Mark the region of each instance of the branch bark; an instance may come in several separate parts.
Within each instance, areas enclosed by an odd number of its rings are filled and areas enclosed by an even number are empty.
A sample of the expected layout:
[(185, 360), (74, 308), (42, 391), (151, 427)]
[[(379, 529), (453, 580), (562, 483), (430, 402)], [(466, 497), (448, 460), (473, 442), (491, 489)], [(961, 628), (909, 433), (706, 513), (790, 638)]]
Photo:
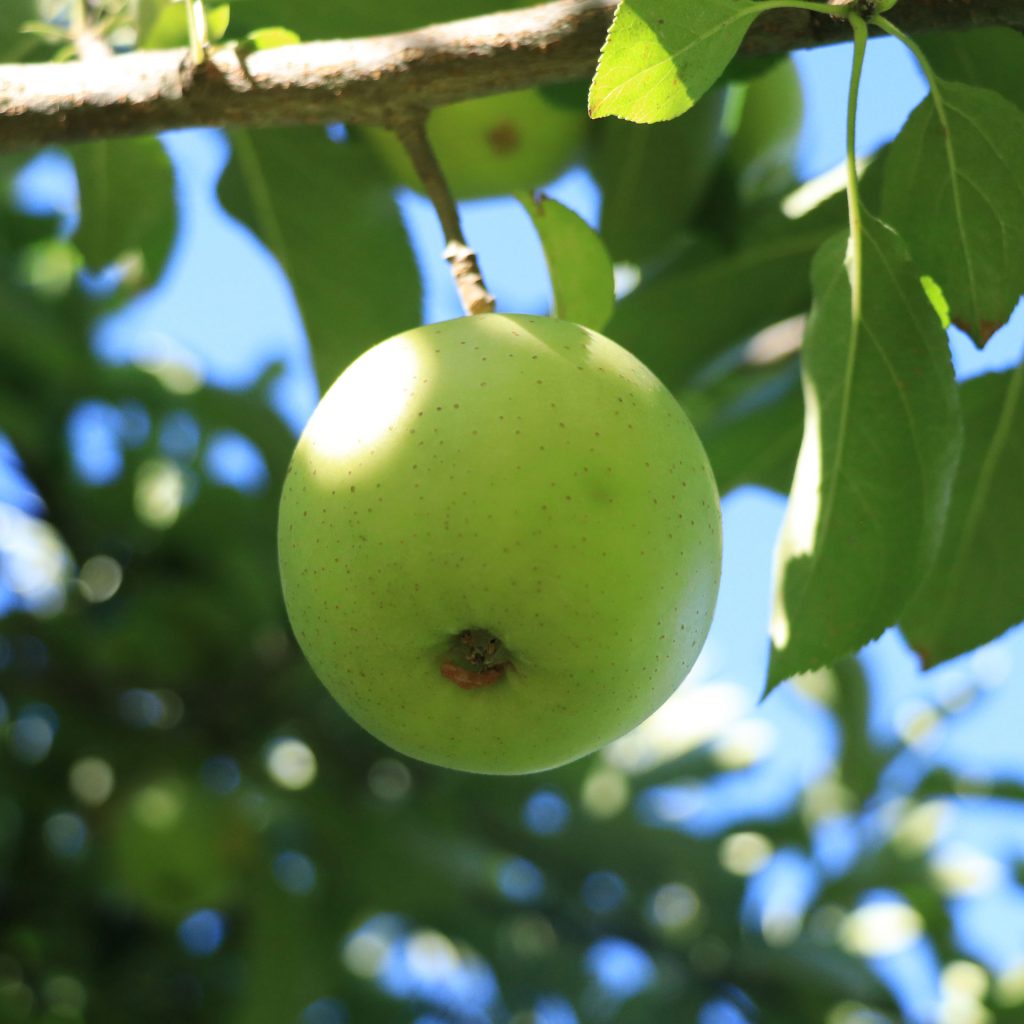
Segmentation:
[[(556, 0), (539, 6), (453, 22), (389, 36), (302, 44), (254, 53), (245, 59), (231, 48), (220, 49), (201, 65), (192, 65), (185, 50), (139, 52), (88, 62), (0, 65), (0, 150), (197, 126), (262, 126), (340, 121), (384, 124), (401, 118), (409, 109), (422, 109), (507, 90), (587, 78), (592, 73), (615, 7), (615, 0)], [(1000, 25), (1024, 30), (1024, 0), (903, 0), (889, 15), (906, 32)], [(748, 54), (772, 54), (847, 38), (846, 23), (797, 10), (772, 10), (757, 18), (741, 49)]]

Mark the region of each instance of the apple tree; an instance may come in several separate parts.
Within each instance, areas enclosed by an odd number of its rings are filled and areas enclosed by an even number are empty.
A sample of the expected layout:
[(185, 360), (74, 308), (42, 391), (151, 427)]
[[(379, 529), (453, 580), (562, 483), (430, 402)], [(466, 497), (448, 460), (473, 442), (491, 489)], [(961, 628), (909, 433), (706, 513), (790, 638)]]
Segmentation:
[[(0, 1019), (335, 1024), (339, 1022), (864, 1021), (1011, 1021), (1024, 1010), (1024, 948), (987, 960), (963, 924), (979, 871), (1000, 875), (1007, 915), (1022, 905), (1010, 865), (941, 846), (941, 823), (989, 800), (1019, 812), (1021, 780), (973, 777), (929, 751), (927, 738), (987, 699), (976, 680), (934, 699), (897, 738), (876, 728), (887, 680), (869, 678), (857, 652), (894, 629), (928, 670), (991, 643), (1024, 619), (1024, 371), (1019, 364), (964, 381), (955, 376), (949, 338), (1004, 339), (1024, 285), (1024, 9), (1020, 0), (672, 0), (442, 0), (435, 4), (248, 0), (8, 0), (0, 26), (0, 527)], [(281, 363), (263, 364), (243, 387), (206, 382), (193, 359), (164, 348), (119, 361), (97, 343), (115, 317), (160, 290), (191, 211), (175, 197), (182, 169), (165, 132), (201, 126), (218, 132), (228, 153), (215, 200), (287, 279), (303, 321), (320, 403), (300, 441), (280, 406)], [(774, 562), (764, 706), (795, 708), (782, 747), (818, 750), (779, 800), (740, 799), (775, 762), (752, 711), (720, 729), (695, 725), (729, 687), (682, 688), (714, 613), (721, 545), (718, 499), (744, 487), (786, 496)], [(553, 297), (547, 311), (513, 309), (479, 269), (493, 240), (468, 240), (459, 219), (463, 199), (515, 195), (541, 242)], [(800, 182), (794, 159), (805, 103), (789, 50), (853, 41), (842, 174)], [(929, 89), (895, 138), (865, 160), (856, 158), (857, 98), (873, 36), (895, 38), (917, 61)], [(430, 198), (464, 318), (424, 326), (422, 277), (395, 191), (404, 187)], [(543, 191), (567, 167), (583, 168), (602, 197), (593, 225)], [(929, 1003), (882, 960), (916, 948), (938, 979)], [(48, 172), (73, 185), (71, 215), (30, 198)]]

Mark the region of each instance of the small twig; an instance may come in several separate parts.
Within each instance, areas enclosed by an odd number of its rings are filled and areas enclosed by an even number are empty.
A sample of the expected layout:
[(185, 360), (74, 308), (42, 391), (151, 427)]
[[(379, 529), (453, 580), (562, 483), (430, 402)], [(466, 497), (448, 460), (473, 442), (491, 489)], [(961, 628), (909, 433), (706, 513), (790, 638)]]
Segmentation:
[(438, 215), (446, 240), (444, 257), (449, 263), (463, 309), (469, 315), (492, 312), (496, 303), (484, 285), (475, 252), (466, 243), (455, 202), (444, 174), (426, 132), (426, 114), (421, 112), (394, 121), (389, 125), (401, 141)]

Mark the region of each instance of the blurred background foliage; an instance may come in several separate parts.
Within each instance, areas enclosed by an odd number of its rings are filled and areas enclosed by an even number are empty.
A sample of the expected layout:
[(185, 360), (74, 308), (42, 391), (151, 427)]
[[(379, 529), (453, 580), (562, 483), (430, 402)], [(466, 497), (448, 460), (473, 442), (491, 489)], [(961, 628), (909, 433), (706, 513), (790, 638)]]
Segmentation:
[[(789, 701), (791, 731), (782, 733), (726, 681), (686, 687), (640, 729), (595, 756), (537, 778), (462, 776), (399, 758), (353, 725), (309, 672), (289, 633), (278, 588), (275, 547), (276, 498), (295, 436), (275, 397), (283, 366), (270, 362), (244, 388), (215, 387), (180, 349), (114, 362), (97, 352), (100, 325), (159, 281), (180, 230), (174, 165), (158, 139), (131, 139), (69, 147), (80, 208), (72, 219), (32, 212), (20, 189), (31, 153), (0, 161), (0, 429), (8, 492), (0, 518), (0, 1021), (200, 1024), (587, 1024), (665, 1021), (870, 1024), (907, 1019), (907, 976), (888, 967), (912, 950), (939, 978), (926, 1020), (960, 1024), (1024, 1020), (1024, 966), (983, 967), (956, 915), (997, 882), (1019, 895), (1020, 862), (1010, 846), (991, 854), (958, 843), (952, 824), (966, 806), (996, 807), (1018, 817), (1024, 789), (1011, 779), (965, 777), (935, 761), (929, 738), (985, 701), (986, 681), (971, 678), (906, 719), (899, 739), (877, 729), (879, 690), (855, 660), (796, 681), (772, 701)], [(581, 157), (608, 200), (602, 232), (614, 254), (646, 270), (607, 331), (648, 360), (689, 407), (710, 449), (723, 493), (745, 484), (787, 489), (803, 422), (796, 354), (811, 254), (845, 219), (842, 195), (782, 216), (777, 200), (795, 184), (793, 118), (770, 137), (739, 135), (745, 96), (767, 72), (793, 92), (790, 67), (735, 67), (733, 91), (641, 143), (630, 125), (597, 126)], [(235, 135), (219, 198), (287, 270), (324, 380), (371, 342), (420, 319), (421, 281), (395, 198), (358, 138), (298, 128)], [(282, 22), (304, 38), (400, 30), (423, 22), (419, 3), (333, 5), (242, 0), (230, 7), (232, 37)], [(184, 27), (171, 4), (141, 0), (90, 6), (110, 46), (175, 45)], [(63, 4), (13, 0), (28, 34), (0, 19), (0, 60), (48, 59), (74, 45)], [(827, 738), (822, 757), (767, 801), (757, 795), (794, 746)], [(703, 140), (681, 196), (678, 179), (655, 173), (693, 145), (693, 131)], [(447, 0), (430, 15), (450, 18), (510, 4)], [(679, 308), (693, 310), (684, 347), (675, 329)], [(637, 196), (633, 174), (651, 185)]]

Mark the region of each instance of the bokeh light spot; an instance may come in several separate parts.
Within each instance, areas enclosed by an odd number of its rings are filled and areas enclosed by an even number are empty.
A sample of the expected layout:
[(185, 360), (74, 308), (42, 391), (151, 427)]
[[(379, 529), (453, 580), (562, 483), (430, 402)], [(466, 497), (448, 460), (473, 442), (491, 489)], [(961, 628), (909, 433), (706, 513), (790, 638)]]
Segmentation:
[(402, 762), (394, 758), (380, 758), (371, 765), (367, 778), (367, 784), (370, 791), (376, 798), (388, 802), (399, 802), (409, 795), (412, 784), (412, 776), (408, 767)]
[(570, 815), (570, 807), (566, 798), (551, 790), (540, 790), (530, 795), (523, 808), (523, 820), (527, 827), (536, 834), (548, 836), (557, 834), (564, 830)]
[(770, 840), (761, 833), (746, 831), (734, 833), (725, 837), (719, 847), (719, 859), (723, 867), (731, 873), (743, 877), (755, 874), (763, 867), (772, 856), (773, 846)]
[(315, 887), (317, 879), (316, 866), (310, 858), (298, 851), (290, 850), (281, 853), (274, 859), (273, 870), (276, 880), (284, 890), (294, 895), (308, 895)]
[(215, 910), (204, 908), (191, 914), (182, 921), (178, 928), (178, 939), (189, 954), (199, 957), (211, 956), (220, 949), (226, 935), (226, 926), (223, 916)]
[(74, 761), (69, 770), (68, 777), (69, 787), (73, 795), (82, 803), (90, 807), (98, 807), (107, 801), (112, 794), (115, 786), (115, 773), (110, 763), (100, 757), (84, 757)]
[(318, 769), (317, 760), (311, 748), (302, 741), (293, 737), (287, 737), (272, 742), (266, 752), (264, 762), (265, 769), (272, 780), (282, 788), (295, 791), (306, 788), (315, 780)]
[(90, 558), (83, 564), (79, 572), (78, 585), (83, 597), (91, 603), (100, 603), (108, 600), (116, 594), (123, 582), (123, 571), (120, 564), (113, 558), (106, 555), (98, 555)]
[(77, 814), (70, 812), (58, 812), (48, 817), (43, 824), (44, 837), (48, 848), (54, 856), (65, 859), (75, 859), (83, 853), (88, 836), (88, 829), (83, 819)]

